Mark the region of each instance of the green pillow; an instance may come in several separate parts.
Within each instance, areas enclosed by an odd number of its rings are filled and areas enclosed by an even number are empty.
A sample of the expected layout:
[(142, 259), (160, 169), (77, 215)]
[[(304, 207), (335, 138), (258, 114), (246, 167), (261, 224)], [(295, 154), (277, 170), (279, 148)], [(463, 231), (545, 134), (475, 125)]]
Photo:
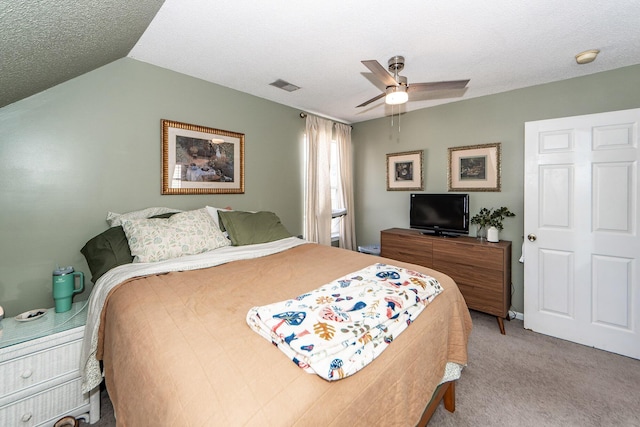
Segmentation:
[(92, 275), (92, 282), (96, 283), (99, 278), (110, 269), (123, 264), (131, 263), (134, 260), (129, 248), (127, 239), (122, 226), (112, 227), (89, 240), (81, 250), (81, 252), (85, 257)]
[[(111, 269), (120, 265), (132, 263), (133, 257), (130, 251), (127, 238), (121, 225), (112, 227), (89, 240), (80, 251), (84, 255), (92, 275), (91, 281), (95, 284), (102, 275)], [(151, 218), (168, 218), (176, 212), (157, 215)]]
[(238, 246), (270, 242), (290, 237), (292, 236), (282, 224), (276, 213), (263, 211), (257, 212), (229, 211), (224, 211), (220, 210), (218, 213), (220, 219), (226, 230), (233, 245)]

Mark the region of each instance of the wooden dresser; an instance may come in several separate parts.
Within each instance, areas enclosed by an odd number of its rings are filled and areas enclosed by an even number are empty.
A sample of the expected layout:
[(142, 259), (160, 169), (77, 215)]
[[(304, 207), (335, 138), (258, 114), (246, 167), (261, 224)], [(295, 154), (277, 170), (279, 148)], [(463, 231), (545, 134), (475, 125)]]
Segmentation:
[(505, 334), (503, 319), (507, 318), (511, 303), (511, 241), (503, 241), (492, 243), (478, 240), (472, 237), (440, 237), (425, 235), (416, 230), (392, 228), (381, 232), (381, 256), (419, 265), (443, 272), (455, 280), (469, 308), (496, 316), (502, 334)]

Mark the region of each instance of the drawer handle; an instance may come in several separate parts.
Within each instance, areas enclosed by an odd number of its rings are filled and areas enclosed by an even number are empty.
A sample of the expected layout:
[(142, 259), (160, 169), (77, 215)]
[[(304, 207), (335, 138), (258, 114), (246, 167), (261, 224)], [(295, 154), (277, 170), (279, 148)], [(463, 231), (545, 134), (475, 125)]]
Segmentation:
[(21, 417), (21, 421), (26, 422), (28, 422), (32, 417), (32, 413), (26, 413)]
[(33, 373), (33, 371), (29, 369), (28, 369), (24, 371), (23, 372), (21, 375), (22, 378), (25, 379), (29, 378)]

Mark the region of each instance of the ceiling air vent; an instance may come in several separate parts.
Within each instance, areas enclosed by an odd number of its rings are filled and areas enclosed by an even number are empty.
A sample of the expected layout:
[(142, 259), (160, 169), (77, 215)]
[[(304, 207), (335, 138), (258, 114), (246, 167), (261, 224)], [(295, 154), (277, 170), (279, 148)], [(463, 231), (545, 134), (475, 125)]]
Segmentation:
[(297, 90), (301, 88), (300, 87), (280, 79), (279, 79), (269, 84), (271, 85), (289, 92), (292, 92)]

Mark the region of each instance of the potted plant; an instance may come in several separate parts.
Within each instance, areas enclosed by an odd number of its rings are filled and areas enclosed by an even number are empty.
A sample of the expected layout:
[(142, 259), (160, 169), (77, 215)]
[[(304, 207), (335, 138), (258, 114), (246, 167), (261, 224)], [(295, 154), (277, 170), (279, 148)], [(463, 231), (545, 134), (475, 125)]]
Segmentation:
[(471, 218), (470, 223), (477, 225), (476, 237), (481, 240), (487, 239), (487, 233), (489, 228), (495, 228), (494, 236), (488, 241), (498, 242), (497, 232), (503, 229), (503, 222), (505, 218), (516, 216), (508, 208), (503, 206), (497, 209), (491, 208), (482, 208), (479, 212)]

